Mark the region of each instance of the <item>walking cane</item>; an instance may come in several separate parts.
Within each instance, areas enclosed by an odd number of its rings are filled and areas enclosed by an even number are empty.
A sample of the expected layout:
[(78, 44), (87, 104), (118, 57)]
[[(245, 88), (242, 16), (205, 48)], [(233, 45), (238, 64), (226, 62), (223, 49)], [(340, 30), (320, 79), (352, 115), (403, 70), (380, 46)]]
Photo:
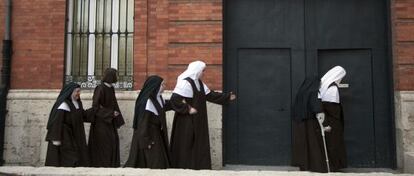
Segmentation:
[(323, 141), (324, 148), (325, 154), (326, 164), (328, 173), (330, 172), (330, 168), (329, 163), (328, 153), (326, 144), (325, 135), (325, 130), (322, 123), (324, 123), (320, 120), (319, 119), (317, 114), (317, 119), (320, 127), (321, 129), (321, 133)]

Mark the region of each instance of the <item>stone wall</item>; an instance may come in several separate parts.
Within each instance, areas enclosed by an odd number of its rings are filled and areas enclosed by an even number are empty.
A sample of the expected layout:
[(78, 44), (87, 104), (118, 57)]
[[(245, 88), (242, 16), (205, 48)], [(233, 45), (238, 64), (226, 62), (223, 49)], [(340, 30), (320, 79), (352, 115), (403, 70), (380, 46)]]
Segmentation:
[(405, 171), (410, 170), (414, 171), (414, 165), (410, 165), (409, 163), (414, 163), (414, 91), (399, 91), (395, 93), (395, 109), (396, 139), (397, 159), (397, 163), (398, 167), (405, 170)]
[[(45, 139), (46, 131), (46, 125), (50, 110), (59, 92), (58, 90), (11, 90), (8, 96), (7, 108), (9, 112), (6, 118), (5, 143), (4, 154), (6, 165), (15, 165), (38, 166), (44, 165), (47, 146)], [(116, 94), (121, 111), (126, 121), (126, 125), (119, 129), (121, 156), (121, 163), (124, 164), (128, 156), (132, 134), (132, 121), (135, 101), (138, 94), (136, 91), (118, 91)], [(210, 133), (210, 137), (212, 160), (213, 168), (218, 169), (222, 167), (222, 121), (221, 106), (208, 103), (208, 110)], [(81, 98), (85, 109), (91, 107), (92, 91), (82, 91)], [(168, 127), (170, 132), (174, 113), (170, 111), (167, 115)], [(85, 123), (87, 137), (89, 132), (89, 124)], [(168, 92), (163, 95), (168, 100), (171, 93)]]
[[(58, 90), (11, 90), (8, 97), (8, 113), (6, 120), (4, 157), (7, 165), (17, 165), (40, 166), (44, 165), (47, 143), (44, 141), (46, 132), (45, 127), (50, 110), (59, 92)], [(414, 172), (414, 168), (408, 163), (414, 163), (414, 92), (410, 91), (399, 91), (395, 93), (395, 112), (397, 163), (399, 168), (408, 172)], [(124, 163), (127, 159), (132, 132), (131, 125), (135, 100), (138, 94), (136, 91), (118, 91), (116, 94), (122, 112), (126, 120), (126, 125), (119, 130), (121, 146), (121, 162)], [(221, 106), (209, 103), (208, 107), (211, 149), (213, 169), (218, 169), (222, 168), (222, 110)], [(92, 91), (83, 91), (81, 96), (85, 109), (91, 106)], [(168, 126), (170, 131), (174, 113), (170, 111), (167, 115)], [(162, 96), (169, 98), (172, 92), (167, 92)], [(90, 125), (86, 123), (86, 134), (88, 135)]]

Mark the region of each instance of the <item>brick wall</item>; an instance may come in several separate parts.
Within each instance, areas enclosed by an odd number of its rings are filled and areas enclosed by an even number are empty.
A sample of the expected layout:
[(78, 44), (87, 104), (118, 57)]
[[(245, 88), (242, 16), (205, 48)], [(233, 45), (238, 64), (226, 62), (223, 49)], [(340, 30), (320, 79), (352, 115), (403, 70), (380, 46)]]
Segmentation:
[(12, 61), (11, 80), (11, 88), (26, 89), (42, 89), (59, 88), (61, 87), (64, 70), (64, 41), (65, 19), (65, 0), (15, 0), (13, 1), (12, 20), (13, 59)]
[[(176, 76), (185, 69), (187, 64), (195, 59), (201, 59), (209, 64), (204, 80), (212, 89), (221, 89), (222, 81), (222, 50), (222, 32), (221, 1), (213, 0), (194, 1), (180, 0), (135, 0), (134, 64), (134, 89), (140, 89), (147, 75), (158, 74), (165, 78), (169, 89), (174, 88)], [(65, 0), (14, 0), (13, 5), (13, 20), (12, 18), (14, 49), (11, 85), (13, 89), (48, 89), (61, 87), (64, 70), (64, 44), (65, 22)]]
[(147, 50), (148, 46), (147, 44), (148, 36), (147, 38), (148, 26), (147, 18), (148, 16), (147, 9), (148, 3), (147, 5), (147, 0), (135, 0), (135, 4), (134, 8), (135, 10), (134, 20), (135, 18), (134, 29), (134, 73), (133, 71), (134, 77), (134, 89), (140, 89), (147, 75), (146, 71), (147, 63)]
[(403, 91), (414, 90), (414, 1), (408, 0), (393, 0), (392, 3), (392, 10), (393, 38), (394, 72), (394, 77), (395, 89)]
[[(2, 53), (3, 41), (1, 40), (4, 40), (4, 34), (5, 14), (4, 15), (5, 11), (5, 2), (3, 1), (1, 2), (0, 3), (0, 40), (1, 38), (0, 45), (0, 53)], [(1, 55), (0, 64), (0, 69), (2, 65), (2, 57)], [(1, 79), (0, 81), (1, 83)]]
[[(201, 59), (208, 64), (205, 75), (203, 79), (210, 88), (215, 89), (222, 89), (222, 5), (221, 1), (215, 0), (194, 1), (182, 0), (159, 0), (149, 2), (148, 31), (148, 75), (154, 74), (158, 74), (165, 78), (168, 89), (172, 89), (175, 84), (177, 76), (185, 69), (188, 63), (197, 59)], [(140, 88), (142, 84), (138, 83)]]
[[(187, 64), (195, 59), (201, 59), (208, 64), (204, 80), (212, 89), (222, 89), (222, 5), (221, 0), (199, 0), (195, 1), (181, 0), (135, 0), (134, 64), (134, 73), (135, 89), (139, 89), (147, 75), (158, 74), (165, 78), (169, 89), (174, 87), (176, 77), (185, 69)], [(14, 52), (13, 57), (11, 87), (18, 89), (60, 88), (64, 71), (63, 61), (64, 55), (65, 0), (33, 0), (29, 1), (21, 0), (14, 0), (13, 5), (12, 33)], [(396, 90), (414, 90), (414, 1), (404, 0), (393, 0), (392, 5), (392, 10), (394, 69), (395, 86)], [(0, 35), (3, 39), (4, 15), (4, 0), (0, 4)]]

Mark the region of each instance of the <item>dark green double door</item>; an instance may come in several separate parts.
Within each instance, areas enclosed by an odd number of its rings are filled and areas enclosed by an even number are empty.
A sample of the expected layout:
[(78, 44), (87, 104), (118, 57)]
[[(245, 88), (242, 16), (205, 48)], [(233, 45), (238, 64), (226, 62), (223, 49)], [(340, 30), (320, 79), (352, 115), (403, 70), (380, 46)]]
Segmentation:
[(291, 156), (291, 105), (301, 81), (308, 75), (322, 75), (335, 65), (342, 65), (347, 71), (347, 75), (343, 81), (343, 86), (340, 90), (345, 116), (345, 136), (350, 167), (393, 167), (395, 162), (393, 130), (390, 68), (391, 60), (388, 49), (388, 6), (386, 1), (382, 0), (236, 0), (224, 1), (224, 85), (226, 90), (235, 90), (238, 95), (238, 101), (224, 108), (224, 164), (262, 165), (289, 165)]

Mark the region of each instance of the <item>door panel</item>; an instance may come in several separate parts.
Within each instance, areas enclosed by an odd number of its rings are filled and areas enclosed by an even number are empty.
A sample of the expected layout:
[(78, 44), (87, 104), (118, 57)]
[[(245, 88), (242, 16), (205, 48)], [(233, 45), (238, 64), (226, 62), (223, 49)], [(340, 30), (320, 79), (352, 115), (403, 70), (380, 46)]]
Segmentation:
[[(224, 126), (224, 144), (225, 164), (269, 165), (290, 165), (290, 118), (291, 92), (295, 92), (300, 84), (305, 73), (304, 60), (304, 22), (303, 0), (236, 0), (234, 1), (223, 1), (228, 8), (224, 14), (226, 19), (225, 32), (225, 59), (225, 90), (234, 91), (239, 95), (237, 101), (224, 107), (225, 118), (223, 122)], [(292, 73), (296, 75), (295, 79), (291, 77)]]
[(239, 116), (237, 121), (239, 130), (239, 159), (243, 164), (260, 165), (277, 165), (284, 164), (289, 162), (291, 145), (289, 133), (290, 133), (290, 92), (291, 88), (290, 81), (290, 72), (291, 68), (290, 59), (290, 49), (240, 49), (238, 63), (239, 72), (238, 76), (239, 98)]

